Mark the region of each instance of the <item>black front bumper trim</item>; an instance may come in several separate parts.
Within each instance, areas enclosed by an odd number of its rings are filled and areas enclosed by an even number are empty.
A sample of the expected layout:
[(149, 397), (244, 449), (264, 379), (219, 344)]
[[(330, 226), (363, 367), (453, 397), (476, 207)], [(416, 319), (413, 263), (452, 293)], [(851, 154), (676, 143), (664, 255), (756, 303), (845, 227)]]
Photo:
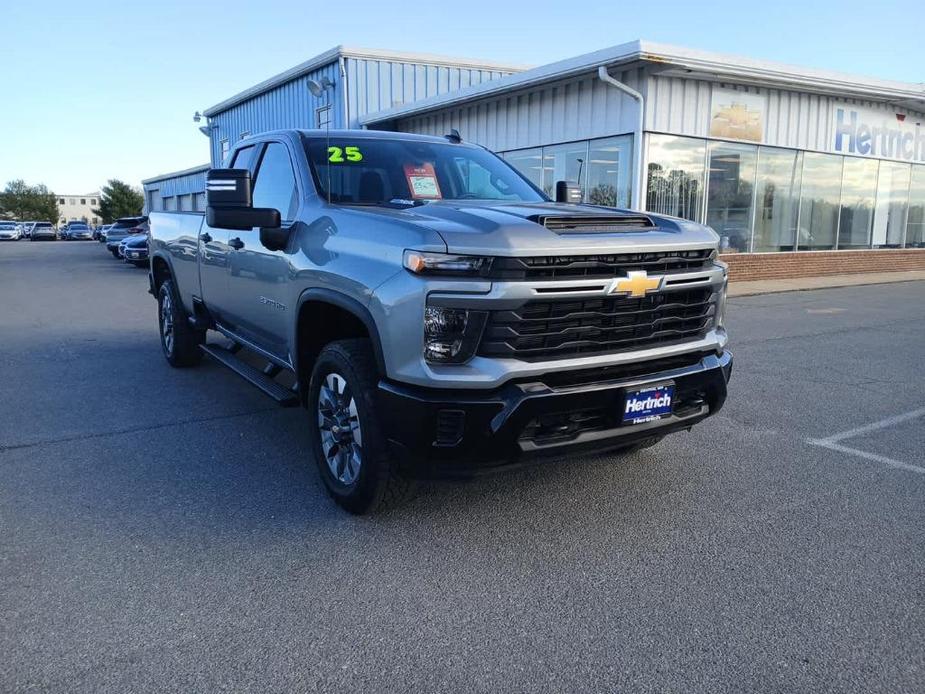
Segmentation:
[[(725, 400), (732, 367), (732, 353), (706, 355), (689, 366), (631, 377), (574, 385), (547, 385), (542, 377), (510, 383), (491, 391), (467, 390), (437, 390), (381, 380), (378, 394), (384, 429), (395, 454), (420, 475), (466, 475), (525, 462), (541, 456), (601, 452), (631, 445), (676, 431), (687, 429), (720, 410)], [(620, 422), (622, 402), (627, 391), (667, 381), (675, 382), (675, 409), (671, 416), (653, 422), (631, 425)], [(446, 411), (463, 412), (460, 434), (450, 446), (437, 433), (445, 429)]]

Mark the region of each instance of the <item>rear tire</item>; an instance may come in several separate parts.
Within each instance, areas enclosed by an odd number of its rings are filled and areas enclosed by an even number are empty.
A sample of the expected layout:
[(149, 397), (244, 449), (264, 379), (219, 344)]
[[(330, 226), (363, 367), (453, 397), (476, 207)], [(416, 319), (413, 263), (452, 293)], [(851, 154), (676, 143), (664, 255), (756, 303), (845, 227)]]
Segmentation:
[(349, 512), (357, 515), (380, 511), (397, 506), (412, 496), (416, 485), (414, 481), (402, 473), (381, 432), (378, 401), (379, 374), (369, 339), (351, 339), (332, 342), (323, 348), (315, 363), (310, 380), (308, 397), (309, 429), (313, 453), (324, 485), (335, 502)]
[(205, 341), (205, 331), (192, 328), (188, 317), (182, 307), (171, 279), (167, 279), (160, 286), (158, 293), (158, 320), (161, 346), (168, 363), (177, 368), (182, 368), (196, 365), (201, 361), (202, 352), (199, 346)]

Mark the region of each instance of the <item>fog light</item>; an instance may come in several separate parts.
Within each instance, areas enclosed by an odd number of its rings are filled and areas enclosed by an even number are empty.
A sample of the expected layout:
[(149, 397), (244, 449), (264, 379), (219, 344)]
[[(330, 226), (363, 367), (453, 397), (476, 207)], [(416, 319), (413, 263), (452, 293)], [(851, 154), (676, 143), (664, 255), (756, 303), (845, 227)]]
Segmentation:
[(471, 358), (477, 347), (487, 315), (485, 311), (438, 307), (426, 307), (424, 313), (424, 356), (426, 361), (433, 363), (462, 363)]

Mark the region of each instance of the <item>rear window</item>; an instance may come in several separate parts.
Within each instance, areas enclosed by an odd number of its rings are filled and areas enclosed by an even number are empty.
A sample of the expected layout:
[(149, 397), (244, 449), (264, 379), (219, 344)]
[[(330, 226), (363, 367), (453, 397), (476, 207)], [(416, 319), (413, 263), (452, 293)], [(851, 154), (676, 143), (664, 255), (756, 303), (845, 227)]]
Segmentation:
[(35, 224), (36, 228), (51, 228), (53, 224), (45, 222), (47, 223), (44, 223), (40, 222)]
[(0, 229), (13, 229), (16, 227), (15, 223), (4, 222), (0, 222)]
[(87, 224), (83, 223), (71, 223), (68, 228), (75, 230), (79, 230), (88, 229), (88, 228)]
[(117, 220), (113, 226), (113, 228), (131, 228), (139, 225), (143, 220), (143, 218), (132, 218), (130, 219), (123, 219)]

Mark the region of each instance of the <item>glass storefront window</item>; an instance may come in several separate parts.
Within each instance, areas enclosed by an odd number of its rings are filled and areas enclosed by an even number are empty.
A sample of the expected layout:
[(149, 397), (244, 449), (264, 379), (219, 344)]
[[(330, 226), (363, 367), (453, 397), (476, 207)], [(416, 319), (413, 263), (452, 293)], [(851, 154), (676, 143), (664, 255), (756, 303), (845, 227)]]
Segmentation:
[(908, 209), (910, 176), (911, 165), (893, 162), (881, 161), (877, 192), (877, 198), (873, 229), (872, 244), (874, 248), (898, 248), (902, 246)]
[(761, 147), (759, 154), (757, 172), (756, 211), (754, 229), (753, 252), (778, 252), (794, 250), (800, 199), (800, 180), (802, 164), (802, 155), (797, 151)]
[(905, 247), (925, 248), (925, 165), (915, 165), (912, 170), (909, 200), (908, 219), (906, 228)]
[(752, 216), (757, 146), (711, 142), (708, 147), (709, 173), (707, 180), (707, 205), (706, 222), (721, 238), (721, 250), (744, 252), (749, 250)]
[(843, 157), (809, 152), (803, 154), (802, 193), (799, 218), (798, 241), (798, 250), (826, 250), (835, 248), (842, 176)]
[(585, 167), (588, 156), (588, 142), (581, 142), (545, 147), (543, 149), (543, 190), (550, 197), (555, 198), (555, 186), (558, 181), (563, 180), (576, 183), (584, 189)]
[(584, 202), (606, 206), (629, 207), (632, 182), (632, 134), (615, 137), (500, 153), (502, 157), (522, 173), (550, 197), (554, 199), (556, 181), (563, 180), (579, 184), (582, 189)]
[(632, 135), (591, 141), (586, 166), (587, 173), (584, 178), (585, 188), (585, 200), (591, 204), (627, 208), (631, 202), (632, 171), (630, 166), (632, 158)]
[(517, 169), (538, 188), (543, 189), (543, 179), (542, 152), (541, 148), (530, 149), (508, 152), (503, 155), (504, 159)]
[(870, 243), (875, 200), (876, 199), (879, 164), (877, 160), (846, 157), (844, 161), (842, 183), (839, 223), (838, 248), (844, 249), (870, 248)]
[(702, 191), (704, 176), (705, 141), (681, 137), (651, 134), (648, 138), (648, 167), (646, 209), (652, 212), (680, 217), (694, 221), (700, 221), (702, 217)]

